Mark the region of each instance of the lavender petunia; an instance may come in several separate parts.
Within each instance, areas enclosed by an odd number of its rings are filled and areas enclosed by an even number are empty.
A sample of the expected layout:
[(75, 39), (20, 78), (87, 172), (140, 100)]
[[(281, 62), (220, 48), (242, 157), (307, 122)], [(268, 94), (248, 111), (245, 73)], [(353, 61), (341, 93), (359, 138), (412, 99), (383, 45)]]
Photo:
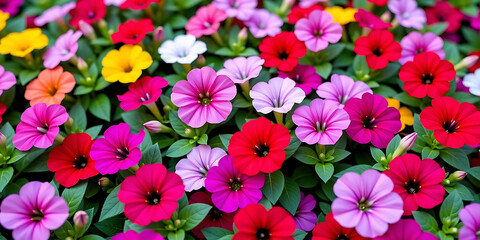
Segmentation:
[(459, 239), (469, 240), (473, 240), (478, 239), (480, 231), (480, 204), (478, 203), (471, 203), (464, 208), (459, 212), (459, 216), (464, 225), (460, 230), (459, 235)]
[(317, 52), (326, 48), (329, 43), (334, 43), (338, 42), (341, 38), (343, 29), (339, 23), (333, 22), (333, 18), (331, 14), (325, 11), (320, 10), (316, 10), (311, 12), (308, 18), (304, 18), (299, 20), (295, 25), (295, 29), (294, 33), (300, 41), (304, 41), (307, 48), (312, 51)]
[(53, 22), (65, 17), (69, 12), (69, 11), (73, 9), (77, 5), (73, 2), (72, 2), (59, 6), (54, 6), (44, 11), (40, 16), (35, 18), (34, 23), (35, 25), (40, 27), (50, 22)]
[(312, 6), (320, 2), (326, 2), (329, 0), (300, 0), (299, 5), (302, 8), (307, 8)]
[(299, 205), (295, 214), (293, 217), (297, 229), (304, 231), (311, 231), (315, 226), (317, 222), (317, 218), (316, 214), (312, 211), (315, 207), (316, 206), (316, 202), (314, 198), (311, 194), (305, 196), (303, 192), (301, 192), (301, 196)]
[(74, 57), (78, 49), (78, 39), (82, 36), (82, 32), (79, 31), (75, 32), (73, 30), (69, 30), (68, 32), (62, 35), (56, 40), (55, 45), (48, 49), (43, 56), (44, 62), (44, 67), (52, 69), (59, 65), (59, 63), (63, 61), (67, 61)]
[(338, 107), (343, 108), (343, 106), (349, 99), (354, 98), (359, 98), (365, 93), (373, 93), (368, 85), (361, 81), (355, 81), (351, 78), (345, 75), (341, 75), (333, 74), (331, 78), (331, 82), (326, 82), (320, 85), (316, 91), (317, 95), (324, 99), (329, 100), (335, 101), (342, 104)]
[(250, 31), (255, 38), (263, 38), (267, 36), (274, 36), (281, 32), (281, 28), (283, 24), (282, 19), (278, 15), (271, 13), (264, 9), (256, 9), (254, 13), (249, 20), (245, 21), (244, 24), (249, 27)]
[(253, 86), (250, 92), (250, 96), (253, 100), (252, 104), (257, 111), (262, 113), (267, 114), (273, 111), (280, 113), (286, 113), (291, 110), (294, 104), (302, 102), (305, 97), (305, 92), (301, 89), (295, 86), (295, 82), (288, 78), (283, 78), (275, 77), (277, 78), (270, 79), (268, 83), (264, 82), (260, 82)]
[(429, 32), (422, 34), (418, 32), (411, 32), (401, 40), (401, 45), (402, 49), (401, 54), (401, 58), (398, 60), (402, 65), (409, 61), (413, 61), (414, 56), (422, 52), (433, 52), (437, 54), (441, 58), (439, 59), (444, 59), (445, 53), (443, 49), (442, 50), (443, 45), (443, 41), (440, 37), (433, 33)]
[(6, 90), (10, 89), (12, 87), (16, 84), (16, 79), (15, 75), (11, 72), (7, 71), (5, 71), (4, 67), (0, 65), (0, 95), (2, 95), (3, 91)]
[(213, 3), (218, 8), (223, 10), (227, 13), (228, 17), (232, 18), (234, 17), (240, 20), (244, 21), (249, 19), (253, 15), (258, 3), (257, 0), (214, 0)]
[(405, 27), (409, 28), (422, 29), (426, 21), (426, 15), (423, 9), (417, 7), (417, 3), (416, 0), (390, 0), (388, 4), (389, 10), (394, 13), (399, 24)]
[(257, 56), (253, 56), (247, 58), (243, 57), (239, 57), (232, 59), (226, 60), (224, 63), (224, 69), (220, 69), (217, 74), (220, 75), (224, 75), (228, 77), (235, 83), (241, 84), (253, 78), (257, 77), (262, 69), (262, 65), (263, 65), (265, 61)]

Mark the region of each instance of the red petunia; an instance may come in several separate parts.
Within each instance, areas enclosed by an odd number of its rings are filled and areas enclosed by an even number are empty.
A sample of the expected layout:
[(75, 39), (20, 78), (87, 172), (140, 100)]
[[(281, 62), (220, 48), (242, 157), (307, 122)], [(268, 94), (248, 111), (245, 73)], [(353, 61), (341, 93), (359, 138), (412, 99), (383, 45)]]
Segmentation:
[(221, 211), (215, 207), (212, 201), (212, 193), (208, 192), (196, 192), (190, 197), (189, 204), (197, 203), (201, 203), (206, 204), (212, 206), (212, 208), (208, 214), (202, 222), (192, 229), (192, 233), (197, 237), (202, 239), (205, 238), (204, 234), (200, 230), (211, 227), (218, 227), (226, 229), (233, 232), (233, 220), (236, 212), (228, 213)]
[(445, 179), (445, 172), (438, 163), (431, 159), (425, 159), (421, 160), (417, 155), (409, 153), (397, 157), (388, 164), (390, 169), (383, 172), (385, 174), (393, 181), (394, 185), (393, 191), (399, 194), (402, 198), (404, 202), (404, 214), (402, 215), (408, 216), (412, 215), (412, 212), (417, 210), (419, 206), (425, 209), (430, 209), (441, 203), (445, 194), (444, 188), (440, 183)]
[(299, 20), (303, 18), (307, 18), (309, 15), (309, 14), (315, 10), (322, 10), (324, 9), (323, 6), (319, 5), (313, 5), (307, 8), (304, 8), (297, 6), (292, 7), (292, 8), (289, 14), (287, 15), (288, 23), (294, 24)]
[(239, 230), (234, 236), (232, 240), (258, 240), (256, 239), (264, 240), (268, 239), (275, 240), (293, 240), (293, 234), (295, 230), (295, 223), (291, 215), (281, 207), (276, 206), (267, 211), (264, 206), (257, 204), (251, 204), (241, 210), (235, 215), (234, 220), (235, 227)]
[(461, 20), (462, 22), (463, 15), (459, 9), (452, 7), (448, 1), (437, 1), (433, 7), (429, 7), (425, 9), (425, 12), (427, 20), (427, 24), (430, 25), (438, 23), (447, 23), (448, 25), (444, 32), (453, 33), (457, 32), (461, 25)]
[(312, 240), (336, 240), (340, 239), (361, 240), (366, 240), (369, 238), (365, 238), (359, 235), (354, 228), (344, 228), (333, 218), (333, 214), (330, 212), (325, 217), (325, 222), (321, 222), (317, 224), (313, 230), (312, 235), (313, 235)]
[(273, 37), (267, 37), (263, 40), (259, 46), (259, 50), (261, 51), (260, 57), (265, 60), (264, 67), (278, 67), (278, 70), (283, 71), (291, 71), (294, 67), (298, 65), (299, 58), (304, 56), (307, 52), (305, 44), (297, 39), (296, 35), (292, 32), (282, 32)]
[(400, 80), (404, 82), (403, 86), (406, 92), (411, 96), (421, 98), (428, 96), (432, 98), (440, 97), (447, 93), (450, 87), (449, 81), (453, 80), (456, 75), (453, 64), (446, 60), (441, 60), (437, 54), (432, 52), (422, 52), (414, 57), (413, 62), (409, 61), (402, 66), (399, 73)]
[(50, 153), (47, 161), (47, 165), (50, 171), (55, 172), (55, 178), (62, 186), (69, 187), (73, 186), (80, 180), (87, 179), (98, 174), (98, 171), (94, 168), (95, 161), (90, 158), (90, 150), (93, 142), (90, 136), (85, 133), (78, 133), (76, 134), (71, 134), (66, 137), (61, 145), (55, 146)]
[(151, 19), (141, 19), (137, 21), (133, 20), (128, 20), (127, 22), (120, 24), (117, 32), (111, 35), (113, 43), (118, 43), (122, 42), (125, 44), (137, 44), (145, 38), (146, 34), (154, 31), (154, 27)]
[(71, 19), (69, 20), (69, 24), (74, 27), (79, 28), (79, 21), (83, 21), (89, 24), (91, 24), (101, 19), (105, 16), (106, 12), (106, 6), (104, 1), (94, 0), (79, 0), (76, 5), (75, 9), (70, 10)]
[(156, 2), (161, 2), (161, 0), (126, 0), (126, 1), (118, 7), (121, 9), (125, 9), (140, 10), (147, 8), (151, 3)]
[(479, 58), (472, 66), (468, 68), (468, 71), (472, 73), (475, 72), (476, 69), (480, 68), (480, 51), (474, 51), (470, 53), (469, 52), (468, 56), (478, 56)]
[(401, 56), (401, 47), (398, 42), (394, 41), (394, 37), (392, 33), (387, 30), (373, 30), (366, 36), (359, 37), (355, 42), (354, 49), (355, 53), (359, 55), (366, 56), (366, 60), (369, 67), (375, 70), (381, 69), (387, 66), (389, 61), (393, 62), (398, 60)]
[(384, 6), (388, 3), (388, 0), (367, 0), (367, 1), (376, 5), (377, 6), (381, 6), (379, 7)]
[(2, 116), (6, 111), (7, 109), (5, 104), (0, 102), (0, 123), (3, 121)]
[(285, 159), (285, 153), (284, 149), (289, 146), (290, 138), (288, 130), (283, 125), (277, 124), (273, 124), (267, 119), (263, 117), (259, 117), (244, 124), (241, 131), (237, 132), (231, 137), (228, 149), (229, 154), (233, 157), (233, 165), (242, 173), (251, 176), (258, 174), (259, 172), (270, 173), (280, 169)]
[(460, 103), (453, 98), (444, 96), (445, 97), (436, 98), (432, 100), (432, 106), (424, 109), (420, 114), (420, 120), (422, 124), (426, 129), (433, 130), (435, 139), (441, 144), (447, 147), (454, 148), (459, 148), (466, 144), (472, 146), (480, 143), (480, 113), (474, 105), (466, 102)]

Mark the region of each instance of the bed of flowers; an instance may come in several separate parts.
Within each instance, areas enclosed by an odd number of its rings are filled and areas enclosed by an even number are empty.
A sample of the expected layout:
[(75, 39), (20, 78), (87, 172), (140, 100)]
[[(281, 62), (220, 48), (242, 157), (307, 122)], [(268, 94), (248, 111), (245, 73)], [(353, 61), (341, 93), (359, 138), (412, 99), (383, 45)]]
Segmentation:
[(475, 240), (480, 239), (480, 0), (330, 0), (0, 0), (0, 239), (36, 240), (57, 239), (75, 240), (126, 239), (287, 240), (291, 239), (340, 240), (376, 239), (381, 240)]

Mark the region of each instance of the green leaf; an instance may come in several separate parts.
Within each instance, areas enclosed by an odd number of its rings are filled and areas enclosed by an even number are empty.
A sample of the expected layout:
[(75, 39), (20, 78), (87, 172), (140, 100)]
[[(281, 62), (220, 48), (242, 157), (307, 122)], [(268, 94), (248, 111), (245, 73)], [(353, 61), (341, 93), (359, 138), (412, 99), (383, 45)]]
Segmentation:
[(218, 227), (208, 227), (210, 228), (205, 228), (201, 230), (207, 240), (228, 240), (232, 238), (233, 237), (233, 233), (226, 229)]
[(75, 88), (74, 95), (84, 95), (89, 93), (93, 91), (93, 87), (89, 86), (81, 85), (79, 85)]
[(185, 238), (185, 231), (182, 229), (180, 229), (175, 232), (169, 232), (168, 235), (167, 234), (169, 240), (184, 240)]
[(343, 149), (334, 149), (334, 151), (332, 155), (333, 159), (331, 162), (337, 162), (342, 160), (349, 156), (351, 154), (350, 152)]
[(392, 155), (397, 148), (401, 140), (401, 138), (398, 134), (392, 139), (391, 139), (386, 149), (386, 154), (387, 156)]
[(472, 175), (472, 176), (478, 180), (480, 180), (480, 167), (474, 167), (470, 169), (467, 172)]
[(316, 175), (311, 167), (303, 165), (296, 167), (292, 175), (292, 177), (299, 186), (305, 188), (311, 188), (315, 187), (318, 183), (319, 179)]
[(375, 147), (371, 146), (370, 149), (371, 154), (375, 161), (380, 162), (382, 158), (385, 158), (386, 160), (386, 157), (382, 150), (379, 149)]
[(319, 74), (322, 78), (327, 79), (330, 74), (332, 70), (332, 64), (329, 62), (325, 62), (320, 65), (315, 66), (317, 74)]
[(447, 60), (454, 64), (458, 63), (460, 60), (460, 54), (458, 50), (457, 45), (451, 42), (445, 40), (443, 48), (445, 52), (445, 60)]
[(398, 100), (402, 103), (412, 107), (419, 107), (422, 103), (422, 101), (418, 98), (413, 97), (409, 95), (405, 92), (402, 92), (392, 97)]
[(182, 227), (183, 230), (188, 231), (192, 229), (198, 225), (207, 215), (212, 207), (212, 206), (205, 204), (199, 203), (195, 203), (187, 206), (182, 209), (179, 214), (179, 219), (184, 220), (186, 220), (184, 225)]
[(185, 132), (186, 129), (190, 127), (181, 121), (179, 117), (178, 118), (178, 113), (175, 111), (170, 111), (169, 115), (169, 119), (173, 129), (175, 130), (175, 132), (181, 136), (186, 137), (188, 137)]
[(457, 183), (452, 186), (445, 186), (445, 190), (449, 193), (451, 193), (454, 191), (456, 191), (462, 199), (464, 201), (473, 201), (474, 199), (474, 197), (470, 189), (464, 185), (459, 183)]
[(451, 94), (448, 95), (455, 99), (459, 101), (460, 103), (467, 102), (474, 104), (480, 101), (480, 97), (474, 95), (469, 93), (463, 92), (454, 92)]
[(94, 126), (89, 128), (85, 130), (85, 133), (90, 135), (91, 138), (94, 139), (97, 137), (101, 130), (103, 126), (104, 125), (96, 125), (98, 126)]
[(364, 172), (364, 171), (373, 168), (369, 165), (365, 165), (361, 164), (360, 165), (356, 165), (348, 168), (334, 175), (337, 178), (339, 178), (345, 174), (345, 173), (350, 172), (354, 172), (360, 174)]
[(157, 143), (155, 143), (155, 144), (151, 146), (143, 153), (141, 158), (139, 162), (141, 164), (147, 164), (162, 163), (162, 158), (160, 150)]
[(166, 154), (168, 157), (181, 157), (187, 154), (192, 150), (195, 145), (194, 143), (192, 144), (189, 139), (181, 139), (177, 141), (170, 146), (167, 151)]
[(425, 231), (432, 233), (436, 233), (440, 230), (439, 229), (437, 222), (434, 217), (429, 214), (425, 212), (418, 211), (414, 211), (413, 214), (414, 219), (418, 222), (421, 227), (422, 230)]
[(322, 181), (326, 183), (333, 175), (334, 171), (334, 167), (332, 163), (327, 163), (321, 164), (323, 163), (317, 163), (315, 166), (315, 170), (317, 174), (322, 180)]
[(427, 159), (425, 158), (434, 159), (440, 154), (440, 151), (438, 150), (434, 150), (427, 146), (422, 149), (422, 159)]
[(440, 157), (448, 164), (460, 170), (464, 171), (468, 171), (470, 168), (470, 166), (468, 158), (464, 151), (460, 149), (446, 148), (441, 150), (440, 151)]
[(413, 127), (415, 132), (417, 132), (418, 136), (416, 137), (418, 138), (424, 141), (425, 141), (425, 136), (430, 136), (432, 133), (433, 132), (424, 128), (420, 121), (420, 118), (418, 114), (415, 114), (414, 117), (414, 123)]
[(136, 110), (132, 111), (130, 111), (121, 113), (121, 116), (125, 123), (127, 123), (131, 128), (132, 129), (143, 129), (143, 124), (147, 122), (155, 119), (153, 116), (147, 113)]
[(91, 235), (87, 235), (79, 239), (82, 240), (104, 240), (106, 239), (98, 235), (89, 234)]
[(5, 187), (9, 182), (12, 177), (14, 172), (13, 167), (9, 166), (9, 167), (1, 169), (0, 170), (0, 192), (2, 192)]
[(106, 121), (110, 121), (111, 104), (109, 99), (108, 96), (102, 93), (102, 94), (97, 95), (90, 103), (88, 109), (90, 113), (96, 117)]
[(353, 65), (353, 69), (357, 77), (361, 78), (364, 76), (369, 74), (370, 73), (370, 69), (367, 64), (365, 56), (356, 55), (354, 59)]
[(82, 201), (87, 187), (88, 181), (83, 181), (72, 187), (68, 188), (66, 188), (62, 193), (62, 198), (64, 198), (69, 208), (69, 216), (72, 216), (80, 205)]
[(230, 140), (233, 135), (234, 134), (220, 134), (219, 137), (222, 143), (225, 147), (225, 149), (228, 149), (229, 143)]
[(87, 118), (85, 112), (85, 111), (80, 103), (81, 102), (77, 102), (70, 110), (68, 113), (70, 117), (74, 120), (73, 123), (73, 130), (85, 130), (87, 126)]
[(292, 236), (295, 240), (303, 240), (306, 236), (309, 233), (298, 229), (297, 228)]
[(40, 72), (40, 70), (30, 70), (24, 69), (26, 70), (22, 70), (19, 75), (19, 79), (20, 83), (24, 86), (32, 80), (37, 77)]
[(298, 149), (293, 156), (296, 159), (306, 164), (313, 165), (319, 162), (318, 156), (317, 155), (315, 151), (310, 148), (306, 147), (299, 147)]
[(207, 144), (208, 140), (208, 135), (204, 133), (204, 134), (201, 135), (197, 142), (199, 144)]
[(69, 221), (65, 221), (65, 223), (59, 228), (54, 231), (54, 234), (60, 239), (65, 239), (71, 236), (72, 235), (68, 232), (72, 232), (73, 234), (74, 230), (73, 227)]
[(96, 223), (93, 225), (108, 236), (113, 236), (121, 232), (123, 232), (123, 227), (125, 220), (121, 218), (113, 217), (112, 217)]
[(101, 211), (99, 220), (97, 221), (101, 222), (107, 219), (120, 214), (124, 212), (124, 204), (120, 202), (118, 198), (118, 194), (120, 187), (120, 185), (116, 186), (113, 190), (107, 197)]
[(300, 189), (293, 179), (289, 178), (286, 178), (284, 188), (279, 200), (283, 207), (293, 215), (294, 215), (299, 205), (301, 196), (300, 193)]
[(328, 62), (334, 59), (344, 50), (345, 46), (345, 44), (341, 43), (337, 43), (335, 44), (331, 44), (325, 49), (321, 51), (321, 53), (326, 55), (324, 62)]
[(432, 32), (437, 35), (441, 35), (444, 32), (448, 25), (448, 23), (436, 23), (438, 24), (433, 24), (428, 26), (428, 28), (427, 28), (429, 32)]
[(448, 195), (444, 200), (440, 208), (440, 214), (439, 212), (440, 220), (441, 220), (443, 224), (449, 224), (446, 222), (454, 222), (454, 226), (459, 221), (459, 217), (458, 216), (459, 212), (464, 206), (462, 199), (458, 193), (456, 192), (458, 191), (454, 191)]
[(282, 193), (284, 187), (285, 181), (283, 173), (279, 170), (272, 173), (269, 173), (265, 174), (265, 183), (263, 187), (262, 186), (262, 191), (265, 196), (272, 204), (276, 204)]

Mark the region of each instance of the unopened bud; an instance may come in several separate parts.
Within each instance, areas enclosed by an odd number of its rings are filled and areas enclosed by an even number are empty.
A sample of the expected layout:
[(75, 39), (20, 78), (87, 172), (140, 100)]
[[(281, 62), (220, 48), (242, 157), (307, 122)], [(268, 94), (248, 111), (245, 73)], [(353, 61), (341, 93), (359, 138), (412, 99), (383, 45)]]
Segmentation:
[(205, 65), (206, 61), (204, 56), (203, 55), (199, 55), (196, 61), (197, 65), (200, 67), (206, 66)]
[(469, 68), (475, 64), (479, 58), (479, 56), (475, 55), (471, 55), (473, 56), (468, 56), (464, 58), (458, 63), (454, 66), (454, 69), (457, 71), (464, 68)]
[(79, 23), (79, 28), (81, 32), (82, 32), (84, 36), (91, 40), (94, 40), (96, 37), (95, 31), (91, 25), (82, 20), (80, 20)]
[(164, 38), (164, 30), (162, 26), (160, 26), (156, 28), (153, 33), (153, 40), (156, 42), (162, 42)]
[(193, 129), (189, 128), (186, 128), (185, 131), (185, 133), (187, 136), (192, 138), (195, 137), (195, 133)]
[(463, 171), (454, 171), (456, 172), (452, 173), (451, 178), (452, 176), (452, 180), (459, 181), (463, 180), (466, 177), (467, 173)]
[(147, 122), (143, 124), (144, 127), (148, 132), (153, 133), (160, 133), (162, 130), (162, 125), (159, 121), (153, 120), (148, 122)]
[(402, 155), (406, 152), (410, 150), (414, 147), (417, 136), (417, 134), (418, 133), (414, 132), (410, 134), (401, 139), (399, 145), (395, 151), (392, 156), (392, 160), (393, 159), (398, 156)]
[(279, 13), (283, 15), (283, 14), (295, 4), (296, 0), (283, 0), (281, 5), (280, 7), (280, 11)]
[(106, 187), (110, 185), (111, 184), (111, 180), (110, 182), (109, 178), (105, 177), (103, 177), (98, 180), (98, 184), (103, 187)]
[(78, 58), (77, 67), (78, 69), (83, 72), (84, 71), (88, 71), (88, 64), (80, 57)]
[(76, 212), (73, 218), (73, 219), (75, 226), (79, 227), (83, 227), (86, 226), (89, 220), (89, 218), (88, 214), (84, 211), (80, 211)]
[(246, 28), (244, 28), (246, 27), (242, 28), (238, 34), (238, 38), (240, 42), (244, 43), (248, 37), (248, 33)]
[(70, 128), (70, 130), (73, 126), (74, 122), (73, 118), (72, 118), (69, 116), (67, 120), (64, 124), (64, 125), (66, 128)]
[(387, 23), (391, 21), (391, 15), (389, 11), (386, 11), (385, 13), (380, 16), (380, 18), (382, 21), (387, 22)]
[(7, 142), (7, 140), (4, 134), (0, 132), (0, 146), (5, 146)]

